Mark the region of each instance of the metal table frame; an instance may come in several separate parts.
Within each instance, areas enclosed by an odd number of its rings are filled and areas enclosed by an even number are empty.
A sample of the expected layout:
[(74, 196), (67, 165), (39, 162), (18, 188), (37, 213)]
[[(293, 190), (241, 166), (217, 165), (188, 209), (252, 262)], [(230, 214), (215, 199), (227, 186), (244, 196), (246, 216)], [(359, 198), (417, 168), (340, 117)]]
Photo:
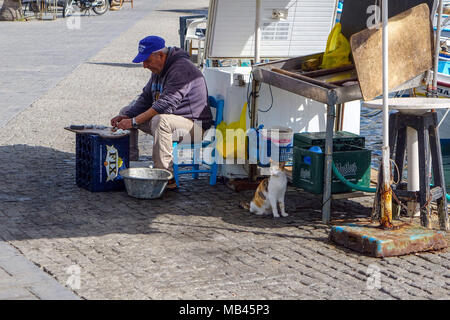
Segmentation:
[[(256, 127), (257, 123), (256, 90), (260, 82), (266, 83), (287, 91), (309, 98), (327, 105), (326, 140), (325, 144), (324, 183), (322, 218), (323, 223), (329, 223), (331, 219), (331, 191), (332, 169), (332, 159), (334, 126), (336, 115), (336, 105), (356, 100), (361, 100), (362, 96), (359, 84), (338, 87), (331, 89), (324, 83), (324, 86), (317, 84), (317, 81), (312, 80), (313, 83), (288, 76), (272, 71), (272, 67), (285, 70), (300, 70), (303, 62), (309, 59), (320, 57), (324, 53), (317, 53), (310, 55), (282, 60), (274, 62), (255, 65), (252, 72), (253, 76), (253, 81), (252, 85), (254, 98), (251, 109), (251, 116), (252, 126)], [(421, 85), (426, 74), (422, 74), (391, 91), (398, 91), (417, 87)]]

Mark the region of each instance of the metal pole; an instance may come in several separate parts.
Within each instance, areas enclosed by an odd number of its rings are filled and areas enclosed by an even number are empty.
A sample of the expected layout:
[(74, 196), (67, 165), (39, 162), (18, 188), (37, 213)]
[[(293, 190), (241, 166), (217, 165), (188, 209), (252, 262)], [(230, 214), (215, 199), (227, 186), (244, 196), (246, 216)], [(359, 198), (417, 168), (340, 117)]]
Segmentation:
[[(258, 81), (254, 79), (252, 81), (252, 96), (251, 100), (250, 117), (250, 128), (256, 128), (258, 123), (257, 116), (257, 102), (258, 94), (257, 89), (259, 85), (259, 81)], [(255, 164), (250, 164), (249, 167), (249, 177), (251, 181), (256, 181), (257, 175), (257, 165)]]
[(332, 164), (333, 140), (333, 136), (335, 117), (335, 103), (329, 102), (327, 106), (327, 116), (326, 131), (325, 150), (324, 154), (325, 158), (324, 169), (324, 185), (323, 196), (322, 217), (322, 221), (327, 224), (330, 222), (331, 210), (331, 190), (332, 168)]
[(437, 83), (438, 65), (439, 61), (440, 43), (440, 36), (442, 28), (442, 24), (443, 4), (443, 0), (439, 0), (439, 12), (437, 22), (437, 28), (435, 36), (435, 48), (433, 77), (432, 90), (432, 95), (433, 97), (437, 97)]
[[(439, 56), (440, 48), (440, 38), (442, 27), (443, 2), (444, 0), (439, 0), (437, 23), (435, 37), (435, 51), (434, 55), (433, 74), (433, 79), (432, 83), (431, 90), (427, 89), (427, 96), (438, 97), (437, 83), (438, 73)], [(429, 163), (431, 163), (432, 159), (431, 152), (426, 155)], [(430, 178), (432, 175), (432, 169), (430, 165), (428, 175)], [(433, 112), (436, 110), (432, 109), (431, 111)], [(434, 22), (434, 16), (432, 20)]]
[(255, 26), (255, 40), (254, 38), (255, 44), (255, 55), (254, 60), (255, 58), (254, 64), (258, 64), (261, 60), (260, 55), (260, 47), (261, 31), (260, 27), (261, 11), (261, 0), (256, 0), (256, 5)]
[(389, 51), (388, 42), (388, 0), (383, 0), (382, 3), (382, 48), (383, 82), (383, 140), (382, 155), (383, 187), (381, 191), (381, 226), (385, 228), (392, 228), (392, 191), (390, 185), (390, 161), (389, 138), (389, 117), (388, 98), (389, 92), (388, 77), (389, 73), (388, 62), (388, 55)]
[[(254, 50), (254, 65), (260, 63), (260, 47), (261, 31), (260, 27), (261, 7), (261, 0), (256, 0), (256, 4), (255, 9), (256, 9), (255, 16), (255, 28), (254, 41), (255, 45)], [(250, 128), (257, 128), (257, 99), (258, 95), (257, 90), (260, 82), (253, 79), (252, 84), (252, 96), (250, 114)], [(257, 175), (257, 164), (250, 164), (249, 169), (249, 177), (251, 181), (256, 181)]]

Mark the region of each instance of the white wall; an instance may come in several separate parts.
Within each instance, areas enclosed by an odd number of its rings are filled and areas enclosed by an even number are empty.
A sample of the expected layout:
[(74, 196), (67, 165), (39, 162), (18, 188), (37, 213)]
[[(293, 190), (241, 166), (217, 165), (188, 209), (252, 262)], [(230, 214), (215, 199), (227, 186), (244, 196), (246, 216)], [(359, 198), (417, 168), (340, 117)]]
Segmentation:
[[(283, 126), (291, 128), (295, 132), (313, 132), (326, 130), (326, 105), (303, 97), (278, 88), (272, 87), (272, 97), (268, 84), (262, 84), (258, 101), (259, 105), (259, 109), (266, 110), (272, 102), (273, 95), (273, 105), (270, 111), (265, 113), (258, 111), (258, 124), (264, 124), (266, 129), (276, 126)], [(204, 74), (208, 87), (208, 91), (209, 95), (223, 97), (225, 101), (224, 114), (224, 121), (228, 123), (238, 121), (244, 104), (247, 100), (247, 94), (252, 89), (233, 85), (233, 70), (249, 75), (252, 68), (225, 68), (208, 68), (204, 70)], [(344, 114), (344, 126), (343, 130), (359, 134), (360, 124), (360, 101), (354, 101), (356, 102), (346, 103)], [(229, 178), (243, 178), (248, 176), (248, 165), (228, 164), (219, 166), (219, 175)], [(247, 111), (247, 130), (250, 125)]]
[[(292, 128), (294, 132), (313, 132), (326, 130), (326, 105), (284, 90), (262, 83), (260, 93), (258, 100), (258, 109), (263, 110), (267, 110), (272, 103), (272, 95), (273, 97), (273, 105), (269, 112), (258, 112), (258, 124), (264, 124), (265, 128), (269, 128), (273, 126), (283, 126)], [(244, 104), (247, 100), (247, 92), (251, 92), (251, 86), (247, 91), (247, 86), (241, 87), (233, 85), (233, 67), (225, 68), (208, 68), (203, 71), (207, 82), (209, 95), (224, 97), (225, 101), (224, 117), (224, 121), (228, 123), (238, 121)], [(344, 115), (344, 130), (359, 134), (360, 122), (360, 105), (359, 101), (346, 103)], [(240, 73), (250, 74), (251, 68), (241, 68), (235, 69)], [(250, 123), (247, 111), (247, 129)]]

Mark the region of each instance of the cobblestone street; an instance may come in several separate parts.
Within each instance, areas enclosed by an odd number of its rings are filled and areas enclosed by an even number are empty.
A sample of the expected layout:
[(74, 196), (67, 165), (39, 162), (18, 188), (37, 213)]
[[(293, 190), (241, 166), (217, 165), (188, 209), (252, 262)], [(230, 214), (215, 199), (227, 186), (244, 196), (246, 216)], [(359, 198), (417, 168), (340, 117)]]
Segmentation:
[[(148, 34), (163, 36), (169, 45), (179, 46), (178, 25), (179, 16), (192, 14), (193, 10), (206, 10), (210, 1), (204, 0), (161, 1), (152, 12), (122, 33), (15, 117), (0, 128), (0, 166), (5, 183), (0, 184), (0, 239), (16, 248), (26, 258), (65, 287), (71, 266), (79, 267), (80, 286), (71, 290), (81, 299), (384, 299), (450, 299), (450, 251), (444, 251), (381, 259), (371, 258), (328, 242), (330, 227), (321, 222), (322, 198), (290, 188), (286, 198), (288, 218), (255, 217), (238, 206), (240, 201), (250, 201), (253, 191), (234, 192), (221, 183), (211, 187), (205, 177), (195, 181), (185, 176), (179, 191), (167, 191), (160, 200), (140, 200), (129, 197), (125, 191), (94, 193), (78, 188), (75, 183), (75, 135), (62, 128), (71, 124), (109, 124), (109, 120), (141, 91), (150, 75), (148, 71), (131, 64), (139, 39)], [(333, 201), (332, 214), (333, 222), (370, 218), (373, 197)], [(143, 155), (151, 155), (151, 138), (141, 134), (140, 145)], [(374, 266), (380, 273), (380, 285), (374, 288), (367, 284)], [(0, 277), (3, 268), (0, 260)]]

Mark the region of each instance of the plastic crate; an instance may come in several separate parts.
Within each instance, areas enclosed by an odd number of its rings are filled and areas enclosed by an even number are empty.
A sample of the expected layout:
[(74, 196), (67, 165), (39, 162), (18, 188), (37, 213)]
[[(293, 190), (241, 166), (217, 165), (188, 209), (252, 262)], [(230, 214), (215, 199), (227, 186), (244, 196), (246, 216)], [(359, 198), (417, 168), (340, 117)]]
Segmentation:
[(123, 179), (120, 175), (120, 170), (124, 169), (129, 167), (129, 136), (107, 139), (95, 134), (84, 134), (76, 133), (76, 185), (93, 192), (108, 191), (116, 191), (125, 189)]
[[(366, 149), (344, 144), (335, 144), (333, 150), (333, 160), (338, 170), (346, 179), (355, 184), (360, 186), (369, 187), (370, 183), (371, 159), (371, 151)], [(305, 148), (294, 147), (293, 181), (293, 185), (313, 193), (319, 194), (323, 193), (324, 167), (324, 154), (311, 151)], [(344, 184), (333, 174), (331, 188), (331, 193), (340, 193), (353, 191), (353, 190)]]
[[(258, 152), (258, 166), (263, 167), (269, 167), (270, 165), (270, 159), (275, 160), (273, 161), (285, 162), (285, 166), (292, 166), (293, 164), (292, 159), (293, 161), (293, 146), (277, 146), (273, 149), (272, 144), (268, 143), (267, 146), (266, 150), (267, 154), (265, 155), (260, 152)], [(272, 156), (272, 150), (276, 150), (277, 148), (279, 155), (277, 160), (276, 157)]]
[[(325, 144), (326, 132), (307, 132), (303, 133), (294, 133), (294, 147), (298, 147), (303, 148), (313, 146), (319, 146), (324, 150)], [(344, 131), (338, 131), (333, 134), (333, 143), (338, 144), (346, 144), (356, 146), (361, 148), (365, 148), (365, 137), (360, 136), (353, 133), (348, 132)]]

